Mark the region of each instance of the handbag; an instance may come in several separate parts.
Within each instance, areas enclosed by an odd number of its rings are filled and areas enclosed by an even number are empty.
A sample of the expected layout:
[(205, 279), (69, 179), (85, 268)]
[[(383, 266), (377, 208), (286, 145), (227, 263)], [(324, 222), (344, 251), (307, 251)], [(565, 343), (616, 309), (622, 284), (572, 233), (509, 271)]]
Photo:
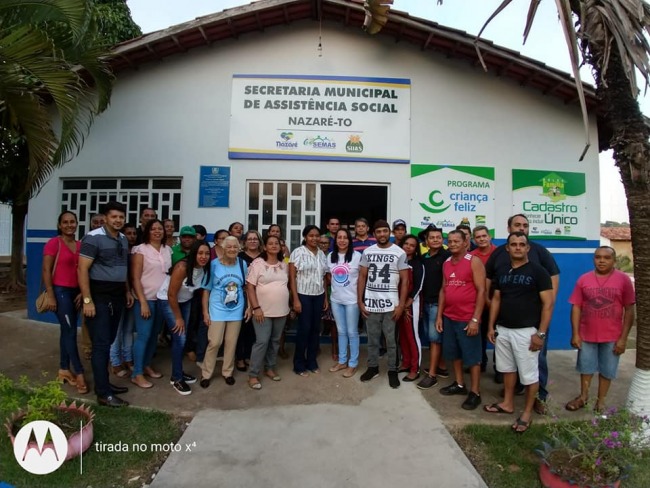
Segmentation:
[[(47, 306), (48, 301), (47, 298), (47, 291), (43, 289), (43, 279), (41, 273), (41, 279), (39, 287), (39, 290), (42, 290), (35, 302), (36, 311), (39, 313), (44, 313), (48, 311)], [(58, 248), (54, 264), (52, 271), (52, 276), (54, 276), (58, 262), (59, 256), (61, 249), (61, 242), (59, 237), (58, 240)]]

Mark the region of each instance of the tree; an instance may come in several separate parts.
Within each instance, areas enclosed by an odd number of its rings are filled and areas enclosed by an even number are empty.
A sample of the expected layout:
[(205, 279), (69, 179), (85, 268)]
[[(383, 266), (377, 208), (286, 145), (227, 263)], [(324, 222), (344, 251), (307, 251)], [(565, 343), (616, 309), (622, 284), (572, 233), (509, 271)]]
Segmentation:
[[(650, 250), (645, 239), (650, 233), (650, 207), (647, 203), (650, 186), (650, 131), (637, 101), (636, 71), (644, 77), (647, 87), (650, 80), (650, 47), (647, 36), (650, 31), (650, 6), (643, 0), (555, 0), (569, 50), (584, 118), (586, 114), (578, 66), (578, 52), (591, 68), (595, 81), (601, 119), (611, 134), (609, 145), (613, 151), (613, 158), (621, 174), (627, 198), (632, 238), (637, 310), (637, 345), (636, 370), (630, 389), (628, 401), (634, 412), (650, 411)], [(530, 30), (540, 0), (531, 0), (524, 30), (524, 43)], [(477, 38), (490, 21), (513, 0), (503, 0), (495, 12), (487, 21)], [(372, 15), (372, 8), (382, 2), (378, 0), (366, 0), (366, 15)]]
[[(79, 152), (95, 116), (105, 110), (109, 104), (113, 78), (106, 60), (108, 49), (116, 40), (125, 40), (121, 36), (140, 35), (140, 30), (130, 19), (127, 7), (123, 0), (101, 1), (97, 6), (89, 0), (4, 0), (0, 5), (0, 170), (0, 201), (10, 203), (12, 207), (12, 258), (8, 288), (25, 285), (22, 267), (24, 224), (30, 198), (37, 194), (56, 168), (61, 167)], [(106, 13), (111, 7), (117, 10), (114, 20), (115, 29), (111, 29), (111, 17)]]

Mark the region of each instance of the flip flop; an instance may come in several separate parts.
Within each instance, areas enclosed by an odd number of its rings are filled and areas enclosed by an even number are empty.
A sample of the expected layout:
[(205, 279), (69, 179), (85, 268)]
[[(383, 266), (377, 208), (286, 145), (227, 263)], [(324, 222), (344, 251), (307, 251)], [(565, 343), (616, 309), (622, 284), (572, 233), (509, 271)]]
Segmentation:
[[(532, 419), (527, 422), (522, 420), (521, 417), (518, 417), (515, 423), (512, 427), (511, 427), (514, 433), (519, 435), (523, 434), (529, 429), (532, 424)], [(523, 430), (520, 430), (521, 427), (524, 427)]]
[(256, 390), (260, 390), (262, 387), (261, 382), (260, 384), (259, 380), (253, 382), (249, 380), (248, 382), (248, 386), (252, 389)]
[(493, 414), (512, 414), (515, 412), (513, 411), (508, 411), (504, 409), (497, 403), (494, 403), (490, 405), (485, 405), (483, 408), (485, 412)]
[(307, 371), (304, 371), (300, 372), (295, 372), (295, 374), (300, 376), (303, 377), (309, 377), (309, 373)]
[(266, 372), (265, 375), (273, 381), (281, 381), (281, 377), (277, 374), (269, 374), (269, 372)]
[(586, 403), (579, 395), (578, 397), (577, 397), (570, 401), (565, 405), (565, 409), (569, 411), (576, 411), (585, 407)]

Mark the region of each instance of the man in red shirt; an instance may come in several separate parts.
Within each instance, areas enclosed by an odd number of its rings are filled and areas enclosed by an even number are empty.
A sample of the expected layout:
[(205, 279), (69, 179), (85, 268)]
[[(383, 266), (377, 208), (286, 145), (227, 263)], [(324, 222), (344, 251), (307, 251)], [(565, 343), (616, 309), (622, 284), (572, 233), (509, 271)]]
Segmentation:
[[(479, 225), (474, 228), (472, 234), (477, 247), (470, 254), (479, 258), (484, 266), (488, 259), (496, 247), (492, 242), (488, 227), (484, 225)], [(489, 318), (489, 302), (486, 296), (485, 306), (481, 318), (481, 330), (482, 350), (481, 373), (486, 371), (488, 359), (486, 351), (487, 345), (487, 334)], [(486, 289), (487, 291), (487, 282)]]
[[(461, 231), (455, 230), (448, 233), (448, 248), (452, 255), (443, 263), (443, 285), (440, 293), (436, 323), (436, 328), (443, 336), (443, 355), (447, 361), (453, 362), (455, 382), (439, 391), (444, 395), (468, 395), (461, 408), (471, 411), (481, 404), (480, 389), (481, 340), (480, 333), (480, 319), (484, 304), (486, 279), (484, 266), (480, 260), (469, 254), (465, 234)], [(469, 389), (464, 385), (463, 370), (463, 363), (470, 368), (471, 385)]]
[(625, 352), (628, 336), (634, 321), (635, 292), (630, 278), (624, 273), (615, 269), (616, 253), (614, 249), (608, 246), (602, 246), (596, 249), (594, 256), (595, 269), (583, 275), (579, 278), (569, 299), (572, 306), (571, 316), (572, 332), (571, 345), (578, 349), (577, 368), (581, 378), (581, 390), (580, 395), (566, 404), (566, 410), (574, 411), (584, 407), (588, 400), (589, 391), (594, 372), (599, 372), (598, 396), (594, 409), (598, 411), (602, 410), (611, 382), (616, 376), (620, 355)]

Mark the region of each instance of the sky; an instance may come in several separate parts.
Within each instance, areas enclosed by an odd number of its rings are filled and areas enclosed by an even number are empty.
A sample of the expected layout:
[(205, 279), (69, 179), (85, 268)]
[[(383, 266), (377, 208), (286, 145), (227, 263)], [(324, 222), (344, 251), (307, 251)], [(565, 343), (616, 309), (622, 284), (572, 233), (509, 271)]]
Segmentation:
[[(511, 4), (492, 21), (482, 35), (486, 39), (567, 72), (571, 71), (568, 52), (553, 0), (542, 0), (538, 9), (535, 22), (525, 45), (521, 44), (529, 0), (514, 0)], [(252, 2), (237, 0), (127, 0), (134, 21), (147, 33), (162, 29), (206, 15)], [(414, 16), (431, 20), (445, 26), (463, 30), (471, 34), (477, 34), (484, 23), (503, 0), (445, 0), (441, 6), (436, 0), (394, 0), (393, 9), (405, 11)], [(611, 153), (600, 153), (601, 205), (601, 222), (608, 220), (628, 222), (628, 215), (624, 191), (620, 176), (611, 157)], [(640, 101), (642, 112), (650, 114), (650, 95)], [(584, 81), (593, 82), (587, 67), (580, 71)], [(594, 140), (590, 151), (597, 150)]]

